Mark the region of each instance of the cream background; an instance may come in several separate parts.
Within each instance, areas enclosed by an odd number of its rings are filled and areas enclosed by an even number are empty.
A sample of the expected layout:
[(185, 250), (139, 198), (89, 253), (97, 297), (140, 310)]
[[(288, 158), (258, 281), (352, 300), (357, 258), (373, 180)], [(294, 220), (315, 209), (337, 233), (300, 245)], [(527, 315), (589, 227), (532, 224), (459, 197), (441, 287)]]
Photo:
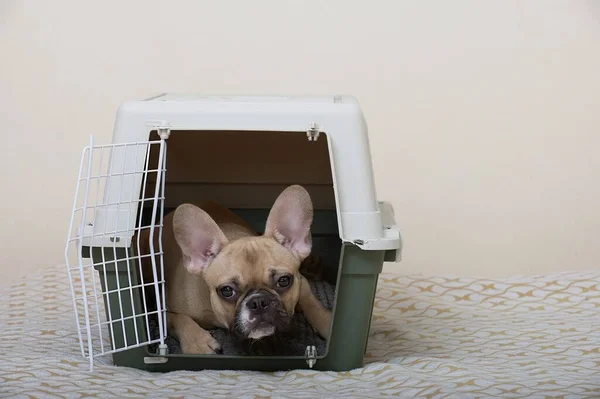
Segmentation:
[(404, 262), (387, 268), (405, 273), (489, 276), (544, 273), (567, 270), (598, 269), (600, 262), (598, 235), (600, 224), (600, 3), (589, 1), (406, 2), (394, 1), (106, 1), (102, 2), (1, 0), (0, 5), (0, 125), (3, 136), (0, 177), (4, 193), (0, 213), (0, 283), (61, 261), (81, 149), (93, 133), (97, 142), (109, 142), (115, 110), (122, 100), (143, 98), (163, 91), (221, 93), (349, 93), (359, 97), (368, 121), (379, 197), (393, 202), (405, 241)]

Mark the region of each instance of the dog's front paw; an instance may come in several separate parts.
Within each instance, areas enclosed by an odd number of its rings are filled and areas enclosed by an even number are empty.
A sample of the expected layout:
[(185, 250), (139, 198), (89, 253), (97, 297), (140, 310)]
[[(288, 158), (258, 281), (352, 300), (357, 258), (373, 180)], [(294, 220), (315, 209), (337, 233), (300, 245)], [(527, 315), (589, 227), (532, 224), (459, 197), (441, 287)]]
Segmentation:
[(212, 337), (212, 335), (206, 331), (201, 334), (196, 334), (195, 336), (180, 342), (183, 355), (184, 354), (222, 354), (222, 348), (220, 343)]

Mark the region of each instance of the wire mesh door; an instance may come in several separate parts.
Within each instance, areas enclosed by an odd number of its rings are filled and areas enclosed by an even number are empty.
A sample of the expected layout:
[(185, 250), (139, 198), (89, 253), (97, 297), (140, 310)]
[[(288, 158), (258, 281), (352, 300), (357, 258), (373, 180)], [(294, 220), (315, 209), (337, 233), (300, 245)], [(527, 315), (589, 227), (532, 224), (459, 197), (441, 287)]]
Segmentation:
[(66, 263), (71, 287), (74, 309), (82, 356), (89, 359), (91, 370), (95, 357), (159, 342), (159, 348), (165, 348), (166, 325), (164, 273), (162, 238), (164, 203), (166, 144), (164, 138), (151, 141), (94, 146), (92, 139), (83, 151), (65, 252)]

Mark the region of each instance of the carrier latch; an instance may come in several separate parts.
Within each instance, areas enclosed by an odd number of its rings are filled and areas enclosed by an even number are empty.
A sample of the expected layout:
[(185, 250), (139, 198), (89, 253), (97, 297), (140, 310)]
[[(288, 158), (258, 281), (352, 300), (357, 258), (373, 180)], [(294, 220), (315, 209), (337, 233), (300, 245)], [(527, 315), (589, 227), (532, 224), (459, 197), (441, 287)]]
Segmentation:
[(310, 369), (311, 368), (312, 369), (317, 360), (316, 357), (316, 347), (314, 346), (307, 346), (305, 351), (306, 361)]
[(320, 129), (317, 123), (316, 122), (312, 122), (309, 127), (307, 131), (307, 136), (309, 141), (317, 141), (318, 138), (320, 134)]

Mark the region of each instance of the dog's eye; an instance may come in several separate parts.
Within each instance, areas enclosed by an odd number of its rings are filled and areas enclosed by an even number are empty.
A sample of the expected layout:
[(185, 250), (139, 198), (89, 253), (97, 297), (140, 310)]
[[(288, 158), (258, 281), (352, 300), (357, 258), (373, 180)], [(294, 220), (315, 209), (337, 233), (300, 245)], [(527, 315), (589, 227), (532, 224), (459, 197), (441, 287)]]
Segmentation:
[(235, 292), (232, 287), (228, 286), (222, 286), (224, 287), (220, 287), (218, 291), (220, 295), (224, 298), (231, 298), (235, 293)]
[(279, 278), (277, 282), (277, 286), (281, 288), (286, 288), (291, 284), (291, 280), (292, 281), (290, 276), (283, 276)]

